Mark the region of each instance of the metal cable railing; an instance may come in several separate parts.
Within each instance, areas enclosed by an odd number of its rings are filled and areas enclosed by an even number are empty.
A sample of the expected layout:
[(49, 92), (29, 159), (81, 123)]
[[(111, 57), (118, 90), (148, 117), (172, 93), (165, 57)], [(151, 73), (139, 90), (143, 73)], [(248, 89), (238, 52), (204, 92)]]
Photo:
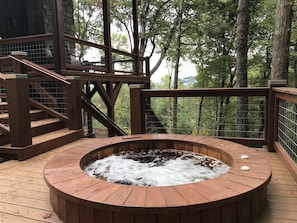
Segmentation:
[(42, 35), (38, 35), (22, 37), (10, 39), (5, 39), (1, 40), (0, 49), (0, 55), (3, 57), (8, 56), (14, 53), (15, 52), (26, 52), (28, 60), (29, 60), (37, 64), (44, 65), (48, 65), (53, 64), (53, 44), (52, 35), (50, 34), (40, 34)]
[(66, 116), (67, 115), (66, 104), (66, 95), (61, 84), (56, 81), (46, 77), (38, 75), (29, 75), (29, 95), (31, 99), (61, 114)]
[[(173, 133), (199, 135), (227, 137), (237, 137), (241, 135), (247, 136), (250, 138), (257, 138), (264, 139), (264, 128), (265, 118), (264, 103), (265, 99), (263, 96), (255, 97), (249, 97), (248, 103), (246, 107), (249, 110), (245, 110), (241, 116), (245, 117), (243, 121), (246, 124), (244, 129), (240, 135), (238, 131), (237, 114), (237, 96), (231, 97), (179, 97), (177, 100), (177, 110), (173, 105), (173, 98), (166, 97), (160, 98), (155, 97), (150, 99), (150, 106), (147, 106), (146, 114), (146, 133), (158, 132), (165, 127), (167, 133)], [(155, 113), (158, 119), (154, 118)], [(174, 117), (174, 112), (176, 115), (176, 120)]]
[(291, 102), (284, 100), (279, 99), (278, 126), (278, 140), (280, 144), (281, 144), (283, 148), (293, 161), (297, 164), (297, 105)]

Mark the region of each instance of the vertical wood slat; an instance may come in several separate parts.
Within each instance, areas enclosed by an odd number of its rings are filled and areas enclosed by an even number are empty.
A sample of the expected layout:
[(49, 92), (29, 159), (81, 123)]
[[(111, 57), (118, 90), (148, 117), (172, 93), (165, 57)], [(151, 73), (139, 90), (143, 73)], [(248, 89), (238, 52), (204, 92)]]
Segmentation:
[(252, 221), (251, 214), (252, 210), (251, 204), (252, 206), (252, 202), (250, 197), (246, 197), (248, 198), (242, 199), (242, 200), (238, 202), (238, 211), (237, 209), (238, 215), (238, 222), (243, 223), (251, 223)]
[(95, 223), (94, 210), (94, 208), (87, 206), (83, 205), (79, 205), (79, 222), (94, 223)]
[(136, 212), (135, 217), (135, 223), (159, 223), (157, 217), (157, 215), (153, 214), (137, 214)]
[(58, 205), (58, 210), (57, 214), (61, 220), (66, 221), (67, 219), (67, 210), (66, 199), (58, 195), (57, 199)]
[(201, 219), (201, 215), (199, 210), (195, 211), (197, 212), (189, 212), (181, 213), (180, 218), (180, 223), (202, 223), (200, 219)]
[(109, 223), (113, 223), (113, 214), (111, 210), (95, 209), (94, 208), (95, 222), (96, 223), (103, 223), (101, 222)]
[(161, 212), (158, 216), (158, 223), (180, 223), (180, 217), (178, 212), (174, 213), (166, 214), (161, 214)]
[[(203, 210), (201, 213), (201, 222), (204, 223), (216, 223), (221, 222), (220, 219), (221, 215), (220, 217), (220, 208), (218, 207), (216, 208), (212, 208)], [(241, 221), (240, 223), (242, 223)]]
[(237, 221), (237, 217), (236, 210), (237, 212), (237, 207), (236, 203), (234, 203), (232, 204), (223, 206), (221, 209), (221, 222), (235, 223), (239, 222)]
[(251, 200), (252, 198), (251, 205), (251, 209), (252, 209), (251, 211), (252, 219), (254, 219), (260, 214), (262, 205), (263, 204), (262, 200), (262, 196), (263, 190), (261, 190), (256, 192), (252, 195)]
[(133, 213), (129, 212), (131, 213), (123, 212), (117, 212), (113, 214), (113, 223), (134, 223), (134, 217)]
[(53, 208), (54, 212), (58, 213), (58, 196), (51, 188), (50, 190), (50, 201), (51, 205)]
[(67, 209), (66, 214), (67, 217), (66, 222), (77, 223), (81, 222), (78, 220), (80, 220), (79, 215), (80, 211), (79, 213), (79, 208), (78, 204), (75, 204), (77, 203), (67, 201), (66, 206)]

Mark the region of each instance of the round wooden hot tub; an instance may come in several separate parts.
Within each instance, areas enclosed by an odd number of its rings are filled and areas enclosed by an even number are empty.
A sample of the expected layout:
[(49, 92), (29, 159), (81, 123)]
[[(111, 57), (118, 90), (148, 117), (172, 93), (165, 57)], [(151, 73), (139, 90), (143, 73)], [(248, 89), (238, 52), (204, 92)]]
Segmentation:
[[(60, 219), (67, 223), (195, 223), (242, 223), (251, 222), (259, 215), (266, 203), (267, 187), (271, 177), (271, 170), (269, 162), (254, 150), (233, 142), (207, 137), (166, 134), (150, 134), (148, 135), (137, 135), (94, 140), (71, 149), (55, 157), (46, 164), (44, 171), (45, 180), (50, 189), (51, 204)], [(231, 166), (230, 171), (219, 177), (201, 182), (181, 185), (158, 187), (136, 186), (117, 184), (94, 178), (85, 173), (82, 168), (91, 162), (114, 153), (125, 150), (132, 150), (137, 151), (144, 149), (173, 149), (190, 151), (204, 154), (221, 160)], [(248, 166), (250, 170), (242, 170), (242, 166)], [(248, 159), (243, 159), (241, 155), (247, 155)]]

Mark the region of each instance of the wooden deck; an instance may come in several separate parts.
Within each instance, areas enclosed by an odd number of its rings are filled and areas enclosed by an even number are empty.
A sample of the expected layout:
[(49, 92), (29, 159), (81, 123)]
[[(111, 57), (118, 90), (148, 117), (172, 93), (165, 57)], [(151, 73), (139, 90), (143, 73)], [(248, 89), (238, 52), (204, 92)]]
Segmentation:
[[(43, 170), (44, 166), (50, 158), (59, 153), (82, 142), (85, 142), (93, 139), (83, 139), (58, 148), (54, 150), (40, 155), (22, 162), (18, 161), (8, 161), (0, 164), (0, 222), (9, 223), (32, 223), (45, 222), (58, 223), (62, 222), (57, 217), (50, 206), (49, 197), (49, 190), (44, 181), (43, 176)], [(263, 153), (271, 163), (273, 174), (272, 179), (268, 187), (268, 204), (262, 215), (254, 223), (297, 223), (297, 185), (284, 166), (278, 157), (276, 153), (269, 153), (263, 150)]]

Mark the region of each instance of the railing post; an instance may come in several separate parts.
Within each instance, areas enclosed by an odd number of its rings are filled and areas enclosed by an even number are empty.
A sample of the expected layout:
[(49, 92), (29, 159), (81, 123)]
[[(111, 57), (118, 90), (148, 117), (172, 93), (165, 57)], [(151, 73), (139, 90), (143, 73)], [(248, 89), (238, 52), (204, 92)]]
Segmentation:
[(7, 93), (8, 108), (9, 114), (10, 133), (11, 147), (22, 147), (27, 146), (32, 144), (32, 136), (30, 122), (30, 115), (28, 83), (28, 78), (26, 74), (5, 74), (5, 81)]
[(81, 101), (81, 93), (82, 87), (81, 80), (80, 76), (68, 76), (67, 75), (66, 80), (70, 82), (70, 86), (67, 86), (66, 92), (67, 104), (67, 112), (68, 120), (67, 127), (71, 130), (78, 130), (82, 128), (82, 122)]
[(144, 107), (144, 103), (142, 100), (141, 91), (143, 87), (143, 85), (141, 84), (134, 84), (129, 86), (130, 88), (130, 114), (131, 134), (141, 134), (145, 133), (145, 126), (144, 128), (145, 123), (144, 119), (145, 115)]
[[(22, 67), (21, 63), (17, 62), (19, 61), (12, 60), (13, 70), (14, 73), (19, 73), (17, 74), (24, 73)], [(11, 56), (13, 56), (19, 59), (27, 59), (28, 54), (27, 52), (19, 51), (12, 51), (11, 54)]]
[(274, 146), (274, 142), (277, 141), (278, 127), (278, 109), (279, 111), (278, 101), (276, 98), (275, 93), (273, 90), (274, 87), (285, 87), (287, 83), (286, 80), (271, 80), (267, 83), (270, 88), (269, 97), (268, 108), (266, 108), (267, 122), (267, 129), (266, 131), (268, 135), (267, 149), (270, 153), (275, 151)]
[(66, 63), (65, 64), (66, 59), (65, 52), (65, 45), (64, 26), (63, 5), (63, 1), (61, 0), (52, 0), (51, 2), (52, 18), (53, 36), (54, 58), (55, 72), (60, 73), (61, 73), (61, 70), (65, 69)]

